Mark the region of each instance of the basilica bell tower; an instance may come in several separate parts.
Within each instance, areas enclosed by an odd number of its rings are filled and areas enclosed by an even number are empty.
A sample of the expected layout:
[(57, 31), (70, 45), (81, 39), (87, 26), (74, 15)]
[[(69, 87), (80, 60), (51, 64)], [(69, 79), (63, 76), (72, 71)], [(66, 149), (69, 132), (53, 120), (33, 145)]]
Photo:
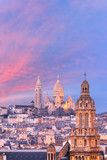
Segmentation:
[(39, 75), (35, 86), (35, 99), (34, 106), (38, 108), (38, 109), (42, 108), (42, 85), (40, 79)]
[(100, 160), (102, 159), (100, 145), (100, 141), (99, 128), (95, 126), (95, 105), (94, 101), (90, 96), (89, 88), (89, 84), (86, 80), (86, 75), (85, 73), (85, 78), (81, 85), (81, 95), (79, 99), (77, 100), (76, 105), (76, 110), (75, 108), (76, 116), (76, 129), (72, 128), (71, 139), (70, 157), (70, 160)]

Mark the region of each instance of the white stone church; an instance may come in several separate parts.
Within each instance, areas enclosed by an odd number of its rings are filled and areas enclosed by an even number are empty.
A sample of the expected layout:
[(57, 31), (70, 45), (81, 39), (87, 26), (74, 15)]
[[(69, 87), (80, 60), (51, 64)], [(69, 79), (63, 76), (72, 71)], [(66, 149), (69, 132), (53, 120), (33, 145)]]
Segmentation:
[(58, 75), (57, 77), (57, 81), (54, 86), (53, 88), (52, 101), (50, 99), (48, 95), (48, 92), (47, 92), (44, 103), (43, 102), (43, 91), (42, 86), (39, 75), (38, 77), (35, 88), (35, 97), (34, 106), (39, 109), (47, 107), (48, 109), (48, 113), (50, 114), (56, 110), (57, 108), (62, 107), (65, 111), (69, 109), (73, 109), (74, 111), (74, 102), (73, 102), (71, 97), (70, 94), (70, 92), (66, 101), (64, 98), (64, 91), (63, 87), (60, 82), (59, 77)]

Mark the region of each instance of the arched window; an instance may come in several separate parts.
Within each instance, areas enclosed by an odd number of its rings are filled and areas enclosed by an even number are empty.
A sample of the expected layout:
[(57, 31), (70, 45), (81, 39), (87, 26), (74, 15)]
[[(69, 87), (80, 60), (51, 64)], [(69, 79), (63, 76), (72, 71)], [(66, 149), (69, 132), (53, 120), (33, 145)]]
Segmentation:
[(97, 140), (95, 140), (95, 144), (97, 147)]
[(84, 141), (84, 146), (88, 145), (87, 144), (86, 138)]
[(79, 155), (79, 160), (81, 160), (81, 157)]
[(93, 127), (93, 117), (94, 119), (93, 113), (91, 113), (91, 127)]
[(48, 160), (50, 160), (50, 154), (48, 154)]
[(75, 138), (74, 142), (74, 146), (78, 145), (77, 144), (77, 140)]
[(87, 135), (87, 129), (85, 129), (85, 135)]
[(80, 107), (82, 107), (82, 103), (80, 103)]
[(54, 152), (54, 160), (56, 159), (56, 156)]
[(51, 152), (51, 160), (53, 160), (53, 154)]
[(89, 116), (87, 112), (85, 115), (85, 127), (88, 127), (89, 125)]
[(78, 158), (76, 155), (75, 159), (77, 160)]
[(85, 88), (85, 94), (87, 92), (87, 88)]
[(84, 160), (84, 156), (82, 156), (82, 160)]
[(82, 113), (80, 113), (79, 116), (79, 127), (82, 127)]

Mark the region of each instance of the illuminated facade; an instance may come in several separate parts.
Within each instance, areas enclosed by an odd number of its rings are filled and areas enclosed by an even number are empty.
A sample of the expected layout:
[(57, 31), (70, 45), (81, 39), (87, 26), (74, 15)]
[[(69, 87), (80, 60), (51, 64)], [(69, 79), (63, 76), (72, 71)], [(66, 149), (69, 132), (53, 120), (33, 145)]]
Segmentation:
[(70, 153), (70, 160), (100, 160), (102, 159), (100, 145), (100, 139), (99, 130), (98, 126), (96, 129), (95, 124), (95, 105), (94, 101), (90, 96), (89, 89), (89, 85), (85, 78), (81, 86), (81, 95), (79, 99), (77, 100), (75, 112), (76, 112), (76, 128), (72, 130)]
[[(58, 100), (58, 103), (60, 98), (60, 103), (61, 102), (64, 102), (64, 91), (63, 87), (60, 82), (59, 78), (59, 74), (57, 77), (57, 81), (55, 85), (54, 84), (53, 93), (53, 101), (55, 104), (57, 98)], [(58, 97), (59, 97), (59, 98), (58, 98)]]
[[(89, 89), (89, 85), (85, 78), (81, 86), (81, 95), (79, 99), (77, 100), (75, 112), (76, 112), (76, 128), (72, 128), (71, 133), (70, 139), (71, 143), (70, 143), (67, 141), (66, 143), (60, 151), (57, 157), (56, 156), (56, 160), (60, 160), (64, 159), (69, 160), (103, 160), (103, 157), (101, 153), (100, 142), (99, 127), (96, 127), (95, 124), (95, 105), (94, 101), (90, 96)], [(50, 160), (52, 160), (51, 158)]]
[(68, 108), (69, 110), (69, 108), (74, 110), (74, 102), (73, 102), (71, 97), (70, 94), (70, 92), (68, 97), (67, 100), (64, 100), (64, 91), (63, 87), (60, 82), (59, 77), (58, 75), (57, 77), (57, 82), (55, 84), (53, 88), (52, 101), (50, 101), (50, 99), (47, 94), (45, 99), (44, 106), (45, 107), (47, 106), (48, 107), (48, 111), (50, 114), (58, 108), (61, 107), (66, 111)]

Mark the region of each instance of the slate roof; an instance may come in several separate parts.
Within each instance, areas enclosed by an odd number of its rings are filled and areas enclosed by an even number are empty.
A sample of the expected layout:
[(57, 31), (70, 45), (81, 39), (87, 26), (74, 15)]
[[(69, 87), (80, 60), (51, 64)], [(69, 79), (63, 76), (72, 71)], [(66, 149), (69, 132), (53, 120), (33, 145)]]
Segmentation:
[(34, 108), (34, 106), (28, 105), (15, 105), (15, 109), (22, 108)]
[[(5, 152), (6, 156), (7, 159), (5, 160), (47, 160), (47, 152), (20, 152), (16, 151), (18, 152)], [(4, 153), (2, 152), (0, 154), (1, 155)]]

